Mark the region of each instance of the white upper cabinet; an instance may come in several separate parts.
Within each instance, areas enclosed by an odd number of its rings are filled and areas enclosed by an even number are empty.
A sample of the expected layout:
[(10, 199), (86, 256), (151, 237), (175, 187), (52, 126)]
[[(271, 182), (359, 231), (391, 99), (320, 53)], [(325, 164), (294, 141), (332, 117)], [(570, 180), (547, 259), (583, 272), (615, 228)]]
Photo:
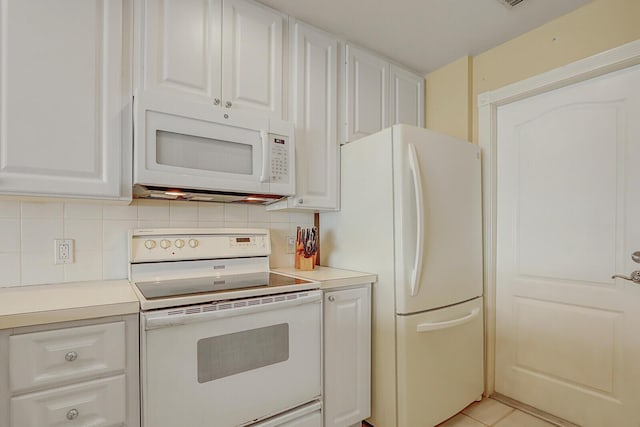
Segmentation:
[(333, 36), (295, 20), (290, 26), (291, 91), (290, 112), (295, 127), (296, 155), (296, 195), (270, 208), (297, 208), (319, 210), (334, 210), (338, 208), (339, 200), (339, 175), (338, 160), (339, 156), (337, 99), (338, 95), (338, 62), (339, 40)]
[(2, 39), (0, 50), (0, 180), (0, 194), (73, 197), (107, 199), (127, 199), (131, 197), (131, 66), (130, 55), (132, 2), (125, 0), (3, 0), (0, 6), (0, 32)]
[(142, 87), (147, 91), (157, 91), (176, 94), (182, 97), (226, 108), (248, 109), (265, 113), (270, 117), (281, 119), (283, 115), (283, 51), (286, 16), (264, 6), (245, 0), (146, 0), (144, 4), (142, 46)]
[(390, 124), (407, 124), (419, 127), (424, 127), (424, 78), (395, 65), (391, 64), (390, 69)]
[(144, 82), (146, 90), (187, 95), (207, 101), (221, 96), (220, 84), (221, 80), (220, 68), (221, 58), (221, 0), (146, 0), (145, 4), (144, 63)]
[(388, 87), (389, 79), (389, 62), (368, 52), (347, 44), (345, 53), (346, 63), (346, 79), (345, 83), (346, 95), (346, 129), (345, 142), (354, 140), (376, 132), (385, 128), (389, 125)]
[(345, 109), (342, 115), (344, 121), (343, 125), (342, 142), (349, 142), (379, 131), (391, 125), (401, 123), (424, 127), (424, 78), (419, 75), (391, 63), (374, 53), (346, 44), (345, 49), (345, 70), (344, 101)]
[(277, 12), (244, 0), (224, 0), (223, 7), (222, 96), (226, 107), (230, 101), (234, 107), (254, 109), (265, 112), (271, 117), (282, 118), (283, 106), (283, 32), (288, 17)]

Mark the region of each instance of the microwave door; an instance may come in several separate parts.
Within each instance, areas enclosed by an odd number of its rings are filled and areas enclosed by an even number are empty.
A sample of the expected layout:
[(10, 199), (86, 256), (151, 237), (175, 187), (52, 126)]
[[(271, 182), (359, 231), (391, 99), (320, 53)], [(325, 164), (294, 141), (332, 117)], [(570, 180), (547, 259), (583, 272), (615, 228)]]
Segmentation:
[(262, 193), (270, 193), (269, 183), (270, 171), (264, 170), (271, 166), (269, 160), (270, 151), (266, 150), (261, 131), (268, 128), (267, 120), (261, 129), (240, 127), (148, 110), (146, 114), (144, 148), (146, 161), (137, 175), (137, 183), (141, 184), (205, 189), (209, 190)]

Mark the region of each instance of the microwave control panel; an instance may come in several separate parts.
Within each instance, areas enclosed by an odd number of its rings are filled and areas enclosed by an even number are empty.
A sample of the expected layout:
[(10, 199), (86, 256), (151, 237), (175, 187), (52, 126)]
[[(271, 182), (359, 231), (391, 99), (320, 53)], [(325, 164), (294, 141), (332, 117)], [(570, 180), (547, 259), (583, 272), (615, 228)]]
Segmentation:
[(290, 153), (289, 138), (285, 136), (270, 134), (270, 142), (271, 150), (270, 154), (271, 164), (271, 173), (270, 182), (275, 183), (285, 183), (289, 182), (290, 160)]

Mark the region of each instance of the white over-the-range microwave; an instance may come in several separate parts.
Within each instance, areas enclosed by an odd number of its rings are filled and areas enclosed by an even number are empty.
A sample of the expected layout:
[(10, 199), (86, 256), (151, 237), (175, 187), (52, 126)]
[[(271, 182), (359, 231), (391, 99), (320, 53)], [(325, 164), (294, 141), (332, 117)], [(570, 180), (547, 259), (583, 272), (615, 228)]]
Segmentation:
[(175, 97), (152, 93), (138, 93), (134, 98), (134, 157), (133, 167), (134, 197), (202, 201), (270, 203), (295, 193), (294, 129), (291, 123), (259, 116), (250, 112), (227, 110), (207, 104), (181, 100)]

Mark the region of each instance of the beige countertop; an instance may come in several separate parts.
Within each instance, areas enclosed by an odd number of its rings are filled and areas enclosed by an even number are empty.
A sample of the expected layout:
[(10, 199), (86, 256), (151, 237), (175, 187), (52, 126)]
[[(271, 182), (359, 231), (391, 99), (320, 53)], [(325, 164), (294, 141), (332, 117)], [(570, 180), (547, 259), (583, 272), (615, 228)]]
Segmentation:
[(305, 271), (293, 268), (275, 268), (274, 271), (302, 278), (321, 282), (320, 289), (329, 289), (352, 286), (367, 283), (372, 283), (377, 281), (377, 275), (369, 273), (359, 272), (339, 269), (322, 266), (316, 266), (314, 270), (309, 271)]
[[(112, 280), (108, 281), (94, 281), (0, 288), (0, 330), (5, 329), (61, 322), (137, 313), (139, 309), (139, 301), (127, 280)], [(378, 277), (374, 274), (317, 266), (313, 271), (304, 271), (293, 268), (276, 268), (275, 271), (294, 276), (321, 282), (320, 289), (329, 289), (353, 286), (365, 283), (374, 283)]]
[(112, 280), (108, 281), (99, 281), (67, 283), (0, 288), (0, 329), (4, 329), (34, 325), (137, 313), (139, 309), (139, 302), (128, 281), (124, 280)]

